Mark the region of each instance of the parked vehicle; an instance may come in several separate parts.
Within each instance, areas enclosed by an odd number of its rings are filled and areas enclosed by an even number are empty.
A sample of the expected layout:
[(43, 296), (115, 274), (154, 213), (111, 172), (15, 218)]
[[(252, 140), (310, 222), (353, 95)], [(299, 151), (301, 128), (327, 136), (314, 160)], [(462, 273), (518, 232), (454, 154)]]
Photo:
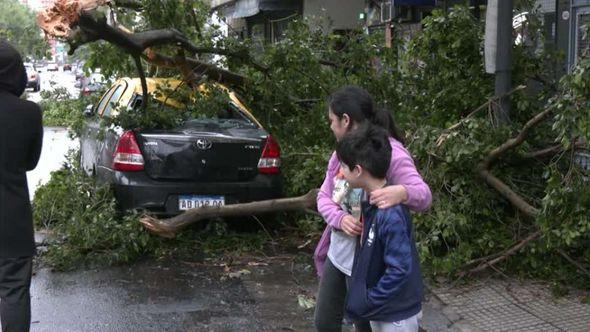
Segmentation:
[(73, 70), (75, 77), (75, 85), (73, 85), (77, 88), (82, 88), (83, 82), (83, 81), (85, 78), (85, 74), (83, 68), (80, 66), (76, 66), (74, 70)]
[[(220, 110), (216, 116), (190, 119), (177, 128), (169, 130), (124, 130), (119, 128), (100, 133), (99, 123), (101, 118), (116, 117), (120, 109), (124, 112), (140, 107), (142, 92), (140, 79), (123, 78), (115, 82), (96, 105), (87, 110), (88, 119), (80, 141), (81, 165), (88, 174), (96, 176), (99, 181), (113, 185), (117, 201), (121, 209), (145, 209), (157, 214), (172, 215), (194, 208), (247, 202), (280, 197), (282, 193), (282, 180), (280, 172), (280, 147), (276, 141), (231, 91), (227, 106)], [(155, 95), (150, 102), (162, 108), (178, 108), (183, 106), (165, 96)], [(157, 85), (166, 83), (173, 87), (180, 85), (178, 81), (154, 78), (147, 80), (149, 93), (154, 93)]]
[(106, 84), (107, 84), (105, 77), (99, 73), (94, 73), (87, 77), (83, 76), (80, 80), (80, 86), (75, 86), (81, 88), (81, 94), (87, 96), (99, 92), (103, 92), (107, 88)]
[(72, 69), (72, 65), (68, 63), (67, 63), (65, 64), (64, 64), (62, 68), (63, 68), (63, 71), (71, 71)]
[(27, 88), (31, 88), (36, 92), (40, 91), (41, 83), (41, 81), (40, 76), (35, 67), (35, 66), (29, 63), (25, 63), (24, 65), (27, 73)]
[(47, 63), (46, 70), (49, 71), (58, 71), (59, 69), (58, 64), (54, 62), (49, 62), (51, 63)]

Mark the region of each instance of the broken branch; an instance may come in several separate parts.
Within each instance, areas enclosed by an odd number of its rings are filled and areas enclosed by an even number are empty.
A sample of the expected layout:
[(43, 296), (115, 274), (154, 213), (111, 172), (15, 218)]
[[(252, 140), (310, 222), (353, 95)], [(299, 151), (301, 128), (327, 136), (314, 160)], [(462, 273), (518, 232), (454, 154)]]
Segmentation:
[(527, 244), (532, 241), (538, 238), (542, 235), (542, 230), (537, 230), (515, 245), (505, 251), (497, 257), (490, 261), (486, 261), (475, 268), (469, 271), (469, 273), (476, 273), (481, 271), (505, 259), (511, 255), (515, 253)]
[(303, 211), (316, 208), (316, 200), (319, 189), (315, 189), (302, 196), (253, 202), (249, 203), (235, 204), (216, 207), (206, 207), (189, 210), (172, 218), (160, 220), (148, 215), (143, 216), (140, 220), (141, 224), (153, 233), (163, 237), (172, 238), (185, 227), (202, 220), (218, 217), (233, 217), (281, 211), (290, 211), (299, 210)]
[(146, 110), (149, 102), (149, 98), (147, 84), (144, 70), (142, 65), (140, 56), (137, 54), (138, 55), (133, 55), (133, 57), (139, 76), (141, 82), (142, 90), (142, 101), (141, 106), (144, 111)]
[(518, 91), (522, 90), (527, 87), (521, 84), (505, 94), (500, 96), (496, 96), (489, 99), (484, 103), (478, 107), (473, 111), (464, 117), (458, 122), (444, 130), (441, 134), (437, 140), (437, 147), (443, 144), (446, 139), (450, 133), (464, 124), (471, 118), (478, 113), (483, 110), (487, 107), (492, 103), (497, 101), (501, 98), (508, 96)]

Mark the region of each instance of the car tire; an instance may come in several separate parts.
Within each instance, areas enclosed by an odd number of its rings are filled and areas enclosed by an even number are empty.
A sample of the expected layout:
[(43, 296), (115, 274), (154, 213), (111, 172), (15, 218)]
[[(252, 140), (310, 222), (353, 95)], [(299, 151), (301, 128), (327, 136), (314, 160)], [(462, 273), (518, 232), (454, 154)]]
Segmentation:
[(40, 90), (40, 83), (41, 82), (37, 83), (33, 89), (34, 92), (39, 92)]

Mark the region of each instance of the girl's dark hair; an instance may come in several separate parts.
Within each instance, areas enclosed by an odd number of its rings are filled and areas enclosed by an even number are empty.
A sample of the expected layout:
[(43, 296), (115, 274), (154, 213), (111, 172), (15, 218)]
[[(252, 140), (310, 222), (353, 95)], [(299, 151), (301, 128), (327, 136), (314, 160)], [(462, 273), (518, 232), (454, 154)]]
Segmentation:
[(341, 88), (331, 94), (328, 100), (329, 109), (340, 119), (345, 113), (351, 118), (351, 125), (354, 123), (361, 125), (367, 121), (383, 128), (387, 131), (389, 135), (402, 143), (405, 141), (396, 126), (393, 118), (390, 112), (385, 109), (377, 109), (370, 94), (364, 89), (358, 86), (353, 85), (349, 85)]

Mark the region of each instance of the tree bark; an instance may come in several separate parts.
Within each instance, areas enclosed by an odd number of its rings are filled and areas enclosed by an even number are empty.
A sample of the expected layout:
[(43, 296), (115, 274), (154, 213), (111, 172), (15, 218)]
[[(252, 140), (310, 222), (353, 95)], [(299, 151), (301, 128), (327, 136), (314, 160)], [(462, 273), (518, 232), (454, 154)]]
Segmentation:
[[(531, 218), (535, 217), (539, 214), (539, 210), (531, 205), (507, 185), (492, 174), (491, 169), (494, 164), (509, 151), (522, 144), (525, 140), (530, 130), (539, 124), (549, 116), (553, 110), (551, 106), (529, 120), (523, 127), (516, 137), (508, 139), (505, 143), (494, 149), (478, 164), (477, 169), (478, 174), (493, 188), (504, 197), (523, 214)], [(469, 271), (469, 273), (476, 273), (505, 259), (519, 250), (530, 242), (539, 238), (542, 234), (542, 230), (537, 230), (512, 247), (499, 254), (490, 256), (480, 259), (472, 260), (469, 265), (476, 262), (484, 261), (479, 266)]]
[(296, 210), (305, 211), (311, 209), (315, 210), (318, 189), (315, 189), (302, 196), (253, 202), (249, 203), (235, 204), (216, 207), (208, 207), (192, 209), (172, 218), (159, 220), (151, 216), (145, 215), (140, 219), (140, 223), (153, 233), (163, 237), (171, 238), (175, 237), (178, 232), (190, 225), (203, 220), (218, 217), (229, 217), (242, 216), (281, 211), (292, 211)]
[(141, 82), (142, 90), (142, 101), (141, 106), (144, 111), (147, 109), (149, 101), (149, 97), (146, 79), (142, 64), (141, 63), (141, 58), (139, 54), (135, 54), (137, 55), (133, 55), (133, 58), (138, 71), (138, 74)]
[(503, 144), (493, 150), (478, 164), (477, 169), (478, 174), (493, 188), (513, 204), (516, 208), (529, 217), (533, 217), (538, 214), (538, 210), (528, 203), (519, 195), (503, 182), (492, 174), (491, 169), (494, 163), (496, 162), (509, 151), (522, 144), (528, 135), (531, 129), (535, 127), (551, 114), (553, 108), (548, 108), (535, 116), (527, 122), (517, 136), (509, 139)]
[(510, 248), (506, 250), (495, 258), (490, 261), (485, 261), (475, 268), (469, 271), (471, 273), (476, 273), (482, 271), (488, 267), (493, 265), (505, 259), (511, 255), (519, 251), (523, 247), (530, 242), (539, 238), (542, 234), (542, 230), (537, 230), (515, 245)]

